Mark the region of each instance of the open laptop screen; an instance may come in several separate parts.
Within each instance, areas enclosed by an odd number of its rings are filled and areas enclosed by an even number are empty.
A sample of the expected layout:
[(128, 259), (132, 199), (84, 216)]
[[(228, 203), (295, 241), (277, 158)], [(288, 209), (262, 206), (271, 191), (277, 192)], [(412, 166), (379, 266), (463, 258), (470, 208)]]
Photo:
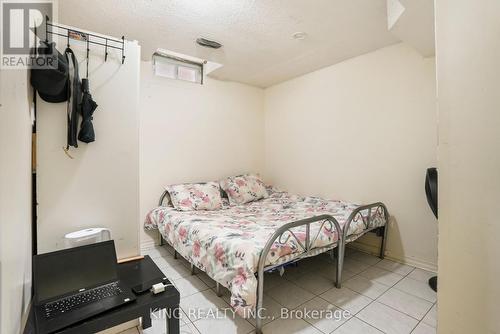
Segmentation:
[(117, 274), (116, 270), (117, 262), (113, 240), (90, 245), (72, 248), (45, 254), (35, 255), (33, 260), (34, 270), (35, 299), (37, 304), (66, 294), (112, 282), (117, 280)]

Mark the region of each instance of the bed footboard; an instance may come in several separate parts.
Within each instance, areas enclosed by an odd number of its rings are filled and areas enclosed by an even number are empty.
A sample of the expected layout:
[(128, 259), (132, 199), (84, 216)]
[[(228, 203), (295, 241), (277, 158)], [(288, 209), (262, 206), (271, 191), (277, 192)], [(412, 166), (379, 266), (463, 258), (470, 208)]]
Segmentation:
[[(355, 209), (349, 216), (343, 228), (343, 241), (344, 247), (348, 243), (371, 231), (376, 230), (378, 235), (382, 238), (379, 256), (382, 260), (385, 255), (389, 218), (389, 214), (387, 208), (384, 203), (380, 202), (370, 204), (361, 206)], [(350, 240), (349, 229), (352, 223), (356, 223), (360, 221), (364, 224), (364, 229), (362, 233), (356, 234), (352, 240)], [(376, 220), (383, 220), (383, 225), (376, 224)]]
[[(168, 191), (166, 190), (164, 190), (160, 197), (158, 204), (159, 207), (163, 206), (164, 201), (167, 197), (168, 195)], [(158, 244), (161, 246), (165, 245), (164, 244), (163, 238), (161, 233), (159, 229), (157, 230), (158, 236)]]
[[(336, 275), (335, 282), (337, 287), (340, 287), (343, 258), (343, 232), (338, 222), (333, 216), (327, 215), (322, 215), (289, 223), (282, 226), (269, 238), (260, 256), (258, 266), (257, 277), (258, 275), (257, 299), (256, 312), (255, 316), (256, 320), (256, 334), (262, 334), (262, 324), (263, 296), (264, 272), (273, 268), (281, 266), (282, 264), (271, 266), (265, 266), (266, 261), (273, 244), (277, 241), (282, 244), (287, 242), (292, 237), (302, 250), (298, 257), (294, 257), (294, 261), (311, 256), (312, 249), (315, 249), (314, 244), (322, 230), (325, 229), (329, 232), (337, 232), (337, 240), (331, 244), (322, 247), (320, 248), (329, 249), (337, 246), (338, 250)], [(292, 229), (301, 226), (306, 226), (306, 234), (304, 243), (301, 241), (292, 230)], [(320, 229), (311, 237), (311, 226), (314, 222), (320, 224)]]
[[(349, 229), (352, 222), (356, 223), (361, 220), (364, 225), (364, 230), (356, 238), (370, 231), (377, 230), (382, 238), (380, 252), (380, 258), (384, 258), (386, 244), (389, 218), (389, 214), (385, 204), (378, 202), (361, 206), (355, 209), (349, 216), (342, 229), (338, 222), (333, 216), (327, 215), (318, 216), (290, 223), (285, 225), (278, 229), (268, 241), (260, 256), (258, 270), (257, 306), (256, 307), (256, 334), (262, 334), (262, 324), (263, 294), (264, 272), (271, 267), (264, 267), (269, 251), (276, 240), (281, 241), (284, 235), (295, 238), (304, 253), (295, 260), (298, 260), (308, 256), (318, 235), (311, 240), (310, 233), (310, 223), (322, 222), (319, 232), (324, 228), (327, 222), (329, 230), (333, 232), (333, 226), (336, 231), (341, 231), (338, 235), (338, 241), (326, 248), (332, 248), (337, 246), (338, 251), (337, 255), (335, 284), (337, 288), (341, 288), (342, 272), (344, 259), (345, 245), (349, 242)], [(302, 225), (306, 225), (306, 240), (304, 245), (290, 229)], [(383, 225), (375, 224), (380, 218), (384, 221)]]

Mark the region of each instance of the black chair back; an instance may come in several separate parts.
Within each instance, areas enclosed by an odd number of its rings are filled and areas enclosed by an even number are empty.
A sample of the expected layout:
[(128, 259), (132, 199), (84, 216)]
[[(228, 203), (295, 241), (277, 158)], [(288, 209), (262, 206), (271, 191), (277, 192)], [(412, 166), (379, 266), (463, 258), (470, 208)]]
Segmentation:
[(425, 190), (427, 198), (428, 203), (430, 207), (436, 218), (438, 218), (438, 173), (436, 168), (428, 168), (427, 170), (425, 184)]

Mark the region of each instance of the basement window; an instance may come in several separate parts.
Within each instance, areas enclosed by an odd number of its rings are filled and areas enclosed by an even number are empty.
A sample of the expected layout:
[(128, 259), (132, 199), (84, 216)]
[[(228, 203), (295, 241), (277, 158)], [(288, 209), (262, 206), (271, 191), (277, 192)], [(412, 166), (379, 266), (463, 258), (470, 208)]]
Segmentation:
[(172, 79), (186, 81), (201, 84), (203, 84), (203, 63), (199, 63), (186, 59), (156, 52), (153, 55), (153, 70), (155, 75)]

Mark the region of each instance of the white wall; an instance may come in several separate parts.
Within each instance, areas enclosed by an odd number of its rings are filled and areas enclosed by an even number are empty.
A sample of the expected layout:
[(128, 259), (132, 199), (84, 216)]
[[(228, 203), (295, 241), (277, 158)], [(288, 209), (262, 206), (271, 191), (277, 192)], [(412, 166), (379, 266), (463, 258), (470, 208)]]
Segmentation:
[[(387, 253), (389, 257), (434, 270), (437, 262), (437, 224), (426, 202), (424, 190), (425, 169), (436, 164), (436, 134), (435, 77), (434, 58), (423, 58), (411, 48), (403, 44), (397, 44), (303, 76), (272, 87), (265, 91), (266, 133), (266, 176), (269, 181), (296, 193), (317, 195), (366, 203), (377, 201), (383, 201), (395, 219), (390, 227)], [(367, 236), (360, 247), (374, 251), (378, 245), (377, 237)]]
[[(151, 62), (141, 62), (141, 72), (140, 135), (141, 141), (140, 148), (141, 218), (145, 217), (146, 213), (156, 205), (164, 186), (172, 183), (193, 182), (213, 180), (249, 171), (261, 172), (263, 167), (264, 135), (263, 90), (237, 83), (219, 81), (207, 78), (204, 85), (172, 80), (154, 76)], [(141, 244), (145, 246), (153, 244), (152, 234), (141, 233)]]
[(500, 2), (496, 0), (473, 1), (463, 0), (437, 0), (436, 5), (437, 57), (439, 121), (439, 226), (439, 246), (438, 333), (500, 333), (500, 261), (500, 249), (499, 245), (500, 225), (498, 214), (500, 199), (500, 87), (499, 83), (500, 73)]
[[(137, 223), (139, 219), (139, 135), (138, 112), (140, 57), (140, 48), (136, 42), (126, 42), (126, 57), (125, 64), (121, 65), (121, 51), (111, 51), (108, 60), (104, 63), (104, 48), (91, 45), (90, 74), (91, 93), (99, 106), (94, 115), (94, 126), (96, 133), (96, 142), (88, 144), (79, 142), (79, 148), (70, 150), (75, 159), (69, 159), (62, 150), (66, 143), (66, 103), (51, 104), (40, 101), (38, 115), (38, 222), (39, 252), (43, 253), (64, 247), (63, 236), (69, 232), (93, 226), (103, 226), (111, 229), (119, 257), (133, 256), (139, 253), (139, 235)], [(85, 55), (83, 46), (73, 42), (73, 48), (80, 62), (80, 74), (82, 78), (85, 74)]]
[(2, 70), (0, 74), (0, 333), (20, 333), (23, 325), (23, 318), (31, 297), (31, 149), (31, 140), (30, 99), (28, 91), (27, 71), (19, 70)]

